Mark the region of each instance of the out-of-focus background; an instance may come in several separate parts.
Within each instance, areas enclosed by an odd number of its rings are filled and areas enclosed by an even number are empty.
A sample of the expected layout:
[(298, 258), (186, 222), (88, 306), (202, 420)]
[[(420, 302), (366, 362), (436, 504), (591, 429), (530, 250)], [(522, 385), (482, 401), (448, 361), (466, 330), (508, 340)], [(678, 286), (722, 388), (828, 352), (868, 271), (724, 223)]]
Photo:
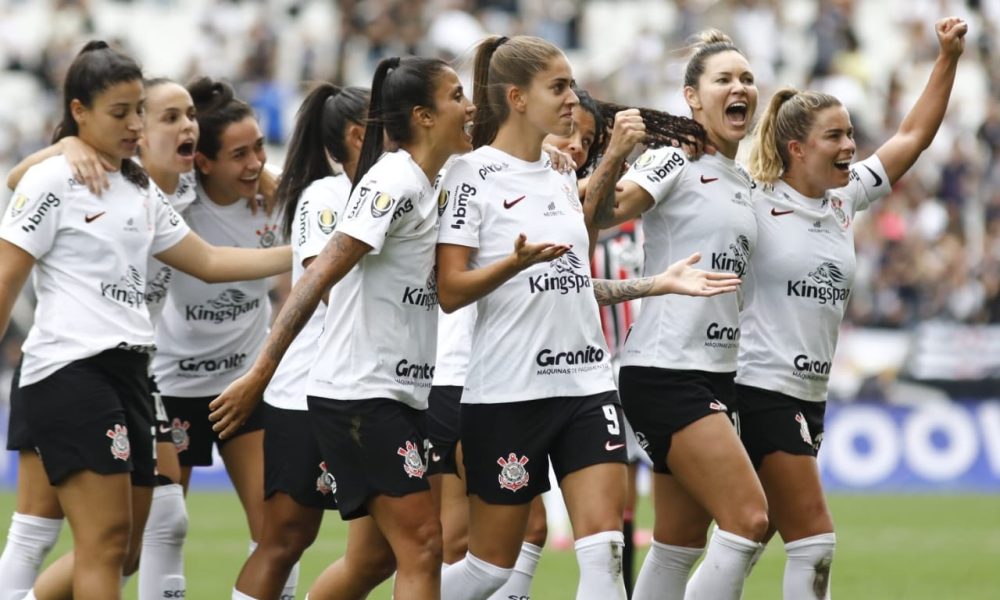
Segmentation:
[[(59, 114), (59, 89), (65, 69), (84, 41), (98, 37), (117, 44), (139, 60), (149, 76), (169, 76), (183, 83), (197, 74), (230, 79), (256, 108), (268, 141), (269, 162), (280, 165), (296, 109), (311, 80), (367, 86), (379, 58), (412, 52), (455, 59), (467, 75), (473, 44), (489, 33), (541, 35), (565, 49), (579, 83), (597, 98), (688, 114), (679, 91), (690, 35), (709, 26), (727, 31), (749, 59), (760, 86), (760, 112), (773, 91), (784, 84), (820, 89), (837, 95), (851, 111), (862, 159), (890, 137), (922, 88), (938, 51), (932, 24), (941, 16), (958, 15), (969, 21), (970, 31), (947, 118), (931, 148), (888, 197), (857, 220), (856, 233), (859, 268), (833, 372), (821, 466), (829, 490), (889, 494), (842, 509), (860, 516), (882, 502), (890, 516), (908, 494), (930, 492), (941, 502), (1000, 492), (1000, 59), (1000, 0), (35, 0), (0, 0), (0, 174), (47, 142)], [(20, 305), (0, 349), (0, 419), (4, 416), (10, 378), (30, 317), (30, 298)], [(633, 272), (642, 259), (631, 235), (603, 240), (597, 271)], [(637, 306), (604, 311), (611, 346), (619, 342)], [(1000, 556), (1000, 534), (977, 516), (968, 529), (987, 535), (975, 555)], [(219, 469), (201, 474), (195, 485), (202, 489), (229, 486)], [(14, 456), (0, 458), (0, 488), (14, 486)], [(877, 538), (888, 547), (922, 548), (913, 536)], [(968, 514), (1000, 514), (1000, 497), (976, 497), (983, 511)], [(917, 597), (896, 587), (894, 593), (850, 597)], [(944, 505), (915, 518), (925, 522)], [(11, 193), (2, 189), (0, 207)], [(966, 594), (925, 597), (981, 597)]]

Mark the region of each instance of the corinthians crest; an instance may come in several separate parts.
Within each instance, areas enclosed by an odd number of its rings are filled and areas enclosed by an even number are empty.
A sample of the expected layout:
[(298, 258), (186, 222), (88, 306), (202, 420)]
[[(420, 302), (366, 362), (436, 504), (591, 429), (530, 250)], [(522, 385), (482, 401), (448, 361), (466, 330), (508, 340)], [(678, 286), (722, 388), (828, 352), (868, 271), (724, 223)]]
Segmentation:
[(500, 457), (497, 462), (501, 467), (500, 473), (498, 477), (498, 481), (501, 488), (516, 491), (528, 485), (529, 479), (529, 474), (524, 466), (530, 460), (525, 456), (518, 458), (516, 453), (511, 452), (506, 459)]
[(413, 442), (408, 440), (405, 444), (405, 448), (402, 447), (397, 449), (397, 454), (404, 457), (403, 469), (409, 477), (418, 478), (422, 478), (426, 470), (425, 464), (421, 457), (417, 447)]

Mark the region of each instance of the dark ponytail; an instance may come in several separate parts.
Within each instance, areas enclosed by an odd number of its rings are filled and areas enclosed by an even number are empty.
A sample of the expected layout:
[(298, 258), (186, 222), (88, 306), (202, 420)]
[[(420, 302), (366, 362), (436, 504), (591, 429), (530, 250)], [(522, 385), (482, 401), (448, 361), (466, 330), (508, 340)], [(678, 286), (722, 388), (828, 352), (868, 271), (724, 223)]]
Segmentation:
[(221, 147), (221, 135), (227, 126), (254, 115), (252, 108), (245, 102), (235, 97), (235, 92), (229, 83), (222, 81), (215, 81), (208, 77), (200, 77), (188, 84), (187, 89), (191, 96), (195, 107), (200, 131), (196, 150), (207, 158), (215, 160)]
[[(646, 137), (644, 145), (649, 148), (658, 148), (664, 146), (675, 146), (681, 144), (687, 144), (703, 146), (706, 142), (706, 132), (701, 124), (688, 117), (678, 116), (662, 111), (645, 108), (638, 108), (646, 129)], [(616, 113), (629, 107), (609, 102), (599, 101), (599, 105), (609, 130), (613, 127), (614, 120)]]
[(392, 57), (381, 60), (373, 77), (365, 135), (354, 179), (352, 183), (352, 190), (381, 156), (384, 148), (383, 136), (394, 144), (403, 144), (412, 140), (411, 113), (417, 106), (434, 107), (434, 94), (439, 76), (448, 66), (443, 60), (420, 57)]
[(295, 129), (290, 140), (284, 166), (277, 190), (278, 203), (284, 212), (283, 229), (286, 239), (290, 238), (299, 200), (304, 190), (314, 181), (333, 174), (326, 155), (340, 163), (347, 162), (348, 153), (345, 141), (346, 131), (349, 123), (363, 124), (369, 97), (368, 90), (356, 87), (341, 88), (328, 83), (321, 83), (307, 95), (297, 113)]
[[(67, 71), (63, 88), (63, 119), (56, 128), (52, 138), (53, 143), (65, 137), (79, 135), (79, 128), (70, 108), (72, 100), (76, 99), (85, 107), (90, 108), (98, 95), (114, 85), (143, 79), (141, 69), (133, 59), (122, 53), (109, 47), (105, 41), (95, 40), (87, 43), (73, 61)], [(148, 188), (149, 182), (148, 175), (134, 160), (124, 160), (121, 165), (121, 174), (130, 182), (143, 189)]]

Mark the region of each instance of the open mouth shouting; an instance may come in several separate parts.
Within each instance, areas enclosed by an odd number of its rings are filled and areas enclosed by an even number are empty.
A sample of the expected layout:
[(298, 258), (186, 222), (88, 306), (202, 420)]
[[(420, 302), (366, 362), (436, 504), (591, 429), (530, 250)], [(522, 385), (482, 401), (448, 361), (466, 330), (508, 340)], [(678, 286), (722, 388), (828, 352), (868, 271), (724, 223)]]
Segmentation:
[(726, 121), (732, 126), (738, 128), (742, 128), (747, 126), (748, 122), (749, 107), (747, 102), (743, 100), (739, 100), (728, 105), (725, 109)]

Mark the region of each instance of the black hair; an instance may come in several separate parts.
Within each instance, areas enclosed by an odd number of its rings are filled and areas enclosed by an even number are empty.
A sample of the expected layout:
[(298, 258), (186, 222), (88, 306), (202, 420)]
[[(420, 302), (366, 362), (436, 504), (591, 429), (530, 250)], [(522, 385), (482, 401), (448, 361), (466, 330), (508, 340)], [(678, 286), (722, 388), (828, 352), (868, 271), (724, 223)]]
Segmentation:
[[(132, 58), (110, 47), (105, 41), (95, 40), (87, 43), (75, 58), (67, 71), (63, 88), (63, 119), (55, 129), (52, 139), (53, 144), (64, 137), (79, 135), (79, 128), (70, 108), (72, 100), (78, 100), (83, 106), (90, 108), (97, 96), (114, 85), (143, 79), (141, 68)], [(139, 164), (131, 160), (124, 160), (121, 165), (121, 173), (127, 180), (144, 190), (149, 184), (148, 176)]]
[(295, 128), (290, 140), (281, 177), (277, 189), (278, 204), (284, 209), (283, 230), (286, 240), (291, 237), (298, 203), (303, 192), (312, 182), (333, 174), (326, 155), (343, 164), (348, 158), (345, 136), (349, 123), (364, 124), (365, 112), (369, 102), (369, 91), (363, 88), (355, 87), (341, 88), (328, 83), (321, 83), (306, 96), (297, 113)]
[(418, 57), (390, 57), (380, 61), (373, 77), (368, 115), (364, 140), (352, 186), (352, 190), (383, 153), (383, 135), (396, 144), (403, 144), (412, 140), (411, 115), (414, 108), (420, 106), (431, 107), (435, 105), (434, 95), (439, 76), (449, 66), (441, 59)]
[(609, 137), (607, 122), (601, 108), (600, 103), (584, 90), (574, 86), (573, 90), (579, 100), (579, 106), (590, 114), (594, 120), (595, 130), (594, 139), (589, 148), (587, 156), (583, 164), (576, 169), (577, 177), (582, 179), (588, 175), (596, 164), (606, 148)]
[(226, 127), (254, 115), (253, 109), (245, 102), (235, 97), (234, 89), (229, 83), (222, 81), (215, 81), (208, 77), (200, 77), (188, 84), (187, 89), (191, 96), (195, 107), (200, 131), (196, 150), (209, 159), (215, 160), (221, 147), (221, 136)]
[[(662, 111), (646, 108), (638, 108), (646, 129), (646, 137), (643, 145), (649, 148), (657, 148), (665, 146), (676, 146), (682, 144), (689, 144), (703, 147), (706, 142), (706, 131), (702, 125), (689, 117), (678, 116)], [(610, 102), (599, 101), (598, 104), (609, 132), (606, 141), (610, 141), (610, 131), (613, 126), (615, 116), (617, 112), (630, 108)]]

